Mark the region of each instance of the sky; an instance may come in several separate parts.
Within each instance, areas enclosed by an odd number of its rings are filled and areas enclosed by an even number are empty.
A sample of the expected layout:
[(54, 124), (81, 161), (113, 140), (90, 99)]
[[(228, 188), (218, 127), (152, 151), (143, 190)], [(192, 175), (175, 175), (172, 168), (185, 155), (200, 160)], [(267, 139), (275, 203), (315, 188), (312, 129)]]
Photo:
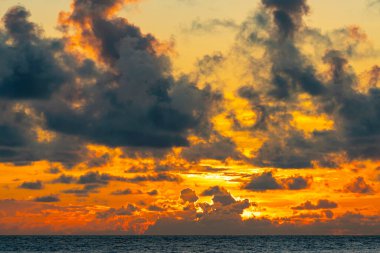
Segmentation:
[(196, 235), (280, 235), (287, 234), (326, 235), (380, 235), (380, 49), (380, 2), (375, 0), (141, 0), (0, 0), (0, 212), (0, 234), (9, 234)]

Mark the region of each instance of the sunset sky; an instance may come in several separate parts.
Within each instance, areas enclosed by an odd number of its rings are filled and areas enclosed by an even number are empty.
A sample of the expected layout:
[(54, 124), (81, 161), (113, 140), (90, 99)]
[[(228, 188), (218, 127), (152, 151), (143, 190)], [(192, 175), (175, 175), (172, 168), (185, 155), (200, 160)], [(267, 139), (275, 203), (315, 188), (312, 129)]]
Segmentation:
[(0, 234), (129, 234), (171, 235), (380, 234), (380, 32), (380, 0), (31, 0), (0, 0), (0, 212)]

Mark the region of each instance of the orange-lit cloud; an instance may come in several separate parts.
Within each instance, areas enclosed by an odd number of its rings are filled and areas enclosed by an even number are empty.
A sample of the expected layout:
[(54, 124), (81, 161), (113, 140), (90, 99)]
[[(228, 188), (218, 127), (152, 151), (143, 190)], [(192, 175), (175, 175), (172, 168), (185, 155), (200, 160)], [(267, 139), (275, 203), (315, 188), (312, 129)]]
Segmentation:
[[(364, 30), (355, 25), (327, 32), (308, 26), (305, 17), (313, 14), (307, 0), (287, 1), (262, 0), (258, 9), (242, 23), (213, 21), (217, 25), (229, 25), (237, 35), (233, 46), (227, 51), (205, 56), (198, 60), (192, 73), (174, 73), (172, 62), (174, 44), (161, 42), (155, 37), (119, 15), (123, 6), (140, 1), (74, 0), (69, 11), (60, 13), (58, 24), (63, 38), (45, 38), (39, 26), (30, 21), (28, 10), (19, 6), (11, 8), (5, 15), (0, 33), (0, 50), (5, 53), (0, 63), (0, 234), (379, 234), (380, 148), (378, 144), (380, 134), (379, 66), (370, 64), (362, 74), (355, 67), (355, 63), (378, 57), (377, 50)], [(205, 27), (211, 32), (212, 23), (206, 22)]]

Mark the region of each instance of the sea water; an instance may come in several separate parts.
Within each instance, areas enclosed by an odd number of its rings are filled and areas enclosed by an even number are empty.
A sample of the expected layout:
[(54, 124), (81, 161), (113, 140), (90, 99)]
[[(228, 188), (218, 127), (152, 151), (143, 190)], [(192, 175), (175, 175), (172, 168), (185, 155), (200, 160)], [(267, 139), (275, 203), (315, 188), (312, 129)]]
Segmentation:
[(380, 236), (0, 236), (0, 252), (319, 252), (380, 252)]

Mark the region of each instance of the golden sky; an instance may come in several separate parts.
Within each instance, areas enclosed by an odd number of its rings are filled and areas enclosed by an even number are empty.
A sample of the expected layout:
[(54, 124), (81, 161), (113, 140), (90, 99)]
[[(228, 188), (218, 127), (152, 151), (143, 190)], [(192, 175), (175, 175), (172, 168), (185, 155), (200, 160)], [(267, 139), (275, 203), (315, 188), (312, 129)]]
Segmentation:
[(71, 0), (44, 1), (40, 0), (1, 0), (0, 8), (0, 154), (0, 234), (299, 234), (380, 234), (380, 83), (379, 50), (380, 2), (361, 0), (217, 0)]

